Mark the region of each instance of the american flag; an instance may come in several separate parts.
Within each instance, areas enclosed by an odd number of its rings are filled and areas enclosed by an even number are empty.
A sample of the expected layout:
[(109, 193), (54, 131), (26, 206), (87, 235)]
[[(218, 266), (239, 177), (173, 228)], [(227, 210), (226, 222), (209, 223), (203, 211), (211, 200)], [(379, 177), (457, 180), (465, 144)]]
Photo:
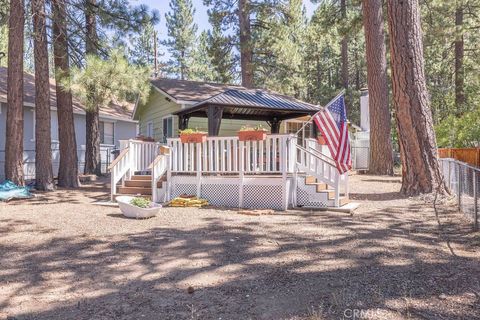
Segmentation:
[(351, 169), (351, 158), (349, 138), (344, 95), (342, 94), (330, 102), (324, 109), (313, 116), (314, 120), (326, 142), (330, 151), (332, 158), (335, 160), (338, 171), (342, 174)]

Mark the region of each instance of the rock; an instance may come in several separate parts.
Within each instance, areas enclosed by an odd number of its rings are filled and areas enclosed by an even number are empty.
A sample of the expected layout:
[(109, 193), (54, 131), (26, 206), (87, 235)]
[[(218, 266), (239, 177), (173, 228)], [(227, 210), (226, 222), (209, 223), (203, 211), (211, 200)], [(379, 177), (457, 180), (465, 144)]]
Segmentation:
[(192, 294), (194, 293), (195, 289), (191, 286), (190, 285), (187, 289), (187, 293)]

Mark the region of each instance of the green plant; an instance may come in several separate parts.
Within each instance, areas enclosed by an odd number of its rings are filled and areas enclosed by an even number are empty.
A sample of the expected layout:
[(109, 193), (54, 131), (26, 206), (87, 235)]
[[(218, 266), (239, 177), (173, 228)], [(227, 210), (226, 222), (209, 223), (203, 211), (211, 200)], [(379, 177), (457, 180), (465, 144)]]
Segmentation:
[(240, 131), (267, 131), (262, 125), (258, 125), (254, 126), (246, 125), (241, 127)]
[(140, 208), (146, 208), (150, 207), (151, 201), (147, 199), (140, 197), (134, 197), (130, 202), (130, 204)]
[(192, 134), (197, 133), (206, 134), (206, 132), (198, 130), (197, 128), (193, 129), (189, 128), (183, 130), (179, 130), (179, 133), (182, 134)]

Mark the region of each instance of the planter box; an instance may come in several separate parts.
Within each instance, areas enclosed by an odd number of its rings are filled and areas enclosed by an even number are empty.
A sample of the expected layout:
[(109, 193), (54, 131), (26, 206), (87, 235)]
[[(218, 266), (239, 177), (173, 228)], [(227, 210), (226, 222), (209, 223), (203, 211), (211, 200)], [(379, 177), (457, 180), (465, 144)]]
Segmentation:
[(207, 133), (189, 133), (187, 134), (180, 134), (180, 139), (182, 143), (201, 143), (206, 142)]
[(267, 135), (266, 131), (262, 130), (253, 130), (251, 131), (239, 131), (238, 133), (239, 141), (257, 141), (266, 140)]
[(119, 207), (122, 212), (124, 216), (131, 218), (147, 218), (155, 216), (159, 211), (162, 207), (160, 204), (152, 203), (152, 207), (148, 208), (140, 208), (129, 203), (135, 197), (129, 196), (120, 196), (115, 199), (119, 203)]

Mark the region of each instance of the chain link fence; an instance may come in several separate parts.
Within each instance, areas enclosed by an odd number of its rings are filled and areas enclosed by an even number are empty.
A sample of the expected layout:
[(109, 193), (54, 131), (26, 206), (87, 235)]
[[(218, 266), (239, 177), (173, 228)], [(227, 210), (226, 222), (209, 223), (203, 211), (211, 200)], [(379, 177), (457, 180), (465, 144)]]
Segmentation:
[(474, 227), (477, 231), (479, 222), (479, 213), (480, 206), (478, 198), (479, 198), (480, 176), (480, 168), (474, 167), (462, 162), (449, 158), (439, 159), (445, 181), (450, 190), (457, 195), (459, 210), (465, 214), (474, 223)]
[(350, 142), (351, 146), (352, 168), (355, 170), (369, 170), (370, 152), (370, 139), (369, 132), (358, 132), (353, 134)]

